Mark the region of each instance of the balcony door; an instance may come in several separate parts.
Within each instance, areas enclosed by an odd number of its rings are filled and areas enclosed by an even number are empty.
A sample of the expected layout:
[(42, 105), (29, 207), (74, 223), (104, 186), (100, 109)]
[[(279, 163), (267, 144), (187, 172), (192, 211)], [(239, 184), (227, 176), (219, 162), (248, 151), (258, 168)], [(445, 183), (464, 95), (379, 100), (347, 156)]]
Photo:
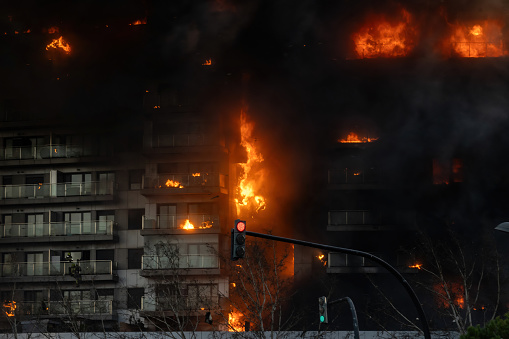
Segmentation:
[(26, 268), (28, 277), (29, 276), (35, 276), (33, 275), (39, 276), (43, 275), (44, 268), (43, 257), (43, 253), (41, 252), (36, 252), (34, 253), (27, 253), (26, 256), (27, 268)]
[(176, 218), (177, 213), (177, 209), (176, 205), (161, 205), (157, 207), (159, 208), (159, 228), (164, 229), (173, 229), (177, 227)]
[(91, 212), (68, 212), (64, 214), (64, 218), (66, 227), (67, 235), (93, 234), (95, 231), (93, 228), (93, 224), (91, 218)]
[(44, 216), (41, 212), (40, 214), (28, 214), (26, 219), (27, 221), (27, 236), (30, 237), (39, 237), (44, 235), (44, 224), (43, 222)]

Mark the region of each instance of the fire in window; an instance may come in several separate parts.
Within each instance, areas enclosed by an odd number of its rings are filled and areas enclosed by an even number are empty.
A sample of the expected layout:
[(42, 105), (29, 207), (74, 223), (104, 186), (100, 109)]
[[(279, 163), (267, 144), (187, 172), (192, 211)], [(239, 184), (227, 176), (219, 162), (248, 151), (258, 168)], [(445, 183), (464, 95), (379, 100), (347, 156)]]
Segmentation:
[(437, 185), (453, 183), (463, 182), (463, 161), (458, 158), (454, 158), (451, 160), (447, 160), (433, 159), (433, 184)]

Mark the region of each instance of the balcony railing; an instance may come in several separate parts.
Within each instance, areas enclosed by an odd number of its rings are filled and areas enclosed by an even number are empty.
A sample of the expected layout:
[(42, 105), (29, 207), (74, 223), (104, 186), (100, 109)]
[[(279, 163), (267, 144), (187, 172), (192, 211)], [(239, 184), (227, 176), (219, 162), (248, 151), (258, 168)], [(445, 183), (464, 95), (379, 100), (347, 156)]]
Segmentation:
[(198, 173), (163, 174), (155, 177), (150, 177), (144, 176), (143, 180), (144, 184), (144, 188), (177, 188), (200, 187), (225, 187), (225, 177), (223, 174), (207, 172), (209, 173), (196, 172)]
[(209, 134), (159, 134), (153, 136), (153, 147), (181, 147), (204, 146), (212, 146), (219, 145), (219, 141), (217, 137)]
[(219, 296), (201, 296), (203, 297), (184, 295), (176, 295), (174, 296), (156, 297), (156, 299), (145, 296), (142, 297), (141, 311), (173, 311), (173, 312), (185, 310), (193, 310), (210, 309), (218, 307), (219, 303)]
[(86, 235), (109, 235), (113, 234), (113, 221), (96, 220), (98, 221), (92, 221), (72, 222), (68, 221), (43, 223), (13, 223), (4, 225), (0, 225), (0, 238), (19, 237), (34, 237), (57, 236)]
[(70, 158), (79, 157), (83, 155), (82, 147), (75, 145), (62, 145), (56, 144), (58, 145), (31, 146), (19, 147), (8, 147), (0, 150), (0, 160), (17, 160), (38, 159), (61, 158)]
[(377, 223), (374, 216), (372, 211), (364, 210), (339, 210), (335, 211), (329, 211), (329, 225), (333, 226), (352, 225), (369, 225)]
[(147, 270), (174, 269), (218, 268), (219, 264), (218, 256), (213, 254), (181, 254), (176, 258), (165, 256), (143, 255), (142, 260), (142, 269)]
[(113, 181), (89, 181), (91, 182), (72, 183), (74, 182), (62, 183), (44, 183), (32, 184), (10, 185), (0, 185), (0, 199), (12, 199), (27, 198), (31, 199), (35, 198), (58, 197), (81, 196), (109, 195), (113, 194), (113, 189), (114, 185)]
[(51, 301), (47, 302), (43, 301), (35, 302), (21, 302), (16, 304), (17, 308), (19, 308), (22, 313), (26, 315), (62, 315), (79, 314), (84, 315), (107, 314), (113, 314), (113, 300), (74, 300), (72, 301)]
[[(14, 277), (37, 276), (60, 276), (69, 274), (69, 269), (78, 263), (75, 262), (61, 261), (57, 262), (28, 262), (6, 263), (0, 264), (0, 277)], [(102, 260), (86, 261), (84, 260), (79, 262), (79, 267), (80, 265), (82, 275), (95, 275), (104, 274), (111, 275), (113, 271), (112, 262), (111, 260)]]
[[(219, 215), (203, 214), (173, 215), (158, 214), (156, 220), (150, 219), (143, 219), (143, 223), (142, 228), (145, 229), (207, 229), (219, 225)], [(186, 223), (186, 220), (189, 220), (189, 223)]]
[(376, 184), (378, 180), (376, 174), (375, 169), (371, 168), (367, 170), (355, 169), (346, 168), (338, 170), (329, 170), (328, 177), (328, 183), (331, 184)]

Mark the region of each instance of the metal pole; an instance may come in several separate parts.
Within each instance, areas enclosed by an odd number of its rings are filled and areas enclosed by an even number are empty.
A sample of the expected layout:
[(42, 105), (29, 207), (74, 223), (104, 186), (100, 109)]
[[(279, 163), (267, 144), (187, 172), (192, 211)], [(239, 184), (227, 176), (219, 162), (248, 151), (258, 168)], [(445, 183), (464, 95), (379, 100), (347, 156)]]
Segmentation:
[(405, 278), (392, 266), (380, 258), (372, 254), (365, 252), (352, 249), (326, 245), (304, 241), (265, 234), (247, 231), (244, 233), (251, 236), (284, 242), (332, 251), (335, 251), (343, 253), (351, 254), (367, 258), (379, 264), (385, 268), (396, 277), (406, 290), (413, 302), (419, 315), (419, 318), (421, 322), (424, 335), (426, 339), (431, 339), (429, 327), (425, 313), (417, 296)]
[(331, 305), (339, 302), (346, 301), (348, 302), (349, 306), (352, 316), (353, 325), (354, 329), (354, 339), (360, 339), (359, 328), (356, 310), (352, 300), (348, 297), (345, 297), (328, 303)]

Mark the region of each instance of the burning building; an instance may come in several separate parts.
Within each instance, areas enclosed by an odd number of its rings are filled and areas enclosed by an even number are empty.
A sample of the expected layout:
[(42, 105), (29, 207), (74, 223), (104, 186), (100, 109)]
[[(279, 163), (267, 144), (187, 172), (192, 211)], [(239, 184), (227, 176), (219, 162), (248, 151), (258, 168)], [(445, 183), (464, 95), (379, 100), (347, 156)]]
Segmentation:
[[(494, 7), (466, 13), (452, 4), (434, 7), (430, 4), (360, 4), (314, 5), (308, 17), (286, 9), (283, 22), (276, 22), (270, 13), (282, 11), (275, 3), (259, 6), (212, 0), (188, 17), (176, 4), (108, 17), (99, 16), (74, 25), (34, 22), (32, 27), (15, 15), (0, 22), (4, 29), (0, 59), (6, 78), (1, 96), (0, 152), (0, 291), (9, 320), (46, 319), (48, 330), (67, 329), (73, 324), (57, 322), (63, 314), (82, 316), (73, 320), (92, 329), (105, 325), (107, 330), (157, 330), (173, 328), (175, 319), (201, 319), (208, 312), (223, 313), (233, 329), (243, 328), (226, 298), (236, 291), (219, 256), (229, 250), (229, 230), (236, 218), (246, 219), (248, 229), (366, 251), (380, 256), (417, 283), (429, 282), (429, 290), (439, 294), (454, 286), (451, 308), (442, 305), (444, 298), (429, 297), (424, 290), (417, 291), (428, 309), (470, 309), (454, 270), (442, 285), (426, 280), (432, 259), (421, 247), (420, 232), (440, 241), (451, 231), (468, 240), (471, 248), (486, 247), (483, 230), (507, 218), (507, 161), (503, 158), (507, 140), (507, 22)], [(296, 246), (288, 273), (303, 293), (295, 292), (295, 305), (311, 305), (301, 323), (306, 331), (317, 327), (316, 300), (320, 295), (350, 296), (359, 309), (362, 329), (402, 328), (384, 318), (376, 319), (368, 312), (381, 309), (378, 297), (384, 292), (403, 313), (412, 312), (410, 303), (383, 269), (364, 259), (340, 253), (319, 253)], [(336, 290), (310, 289), (321, 279), (337, 278)], [(211, 323), (187, 322), (180, 329), (209, 330)], [(430, 317), (435, 327), (452, 328), (435, 315)], [(340, 321), (329, 328), (348, 328), (349, 323)], [(495, 308), (484, 298), (482, 312)]]

